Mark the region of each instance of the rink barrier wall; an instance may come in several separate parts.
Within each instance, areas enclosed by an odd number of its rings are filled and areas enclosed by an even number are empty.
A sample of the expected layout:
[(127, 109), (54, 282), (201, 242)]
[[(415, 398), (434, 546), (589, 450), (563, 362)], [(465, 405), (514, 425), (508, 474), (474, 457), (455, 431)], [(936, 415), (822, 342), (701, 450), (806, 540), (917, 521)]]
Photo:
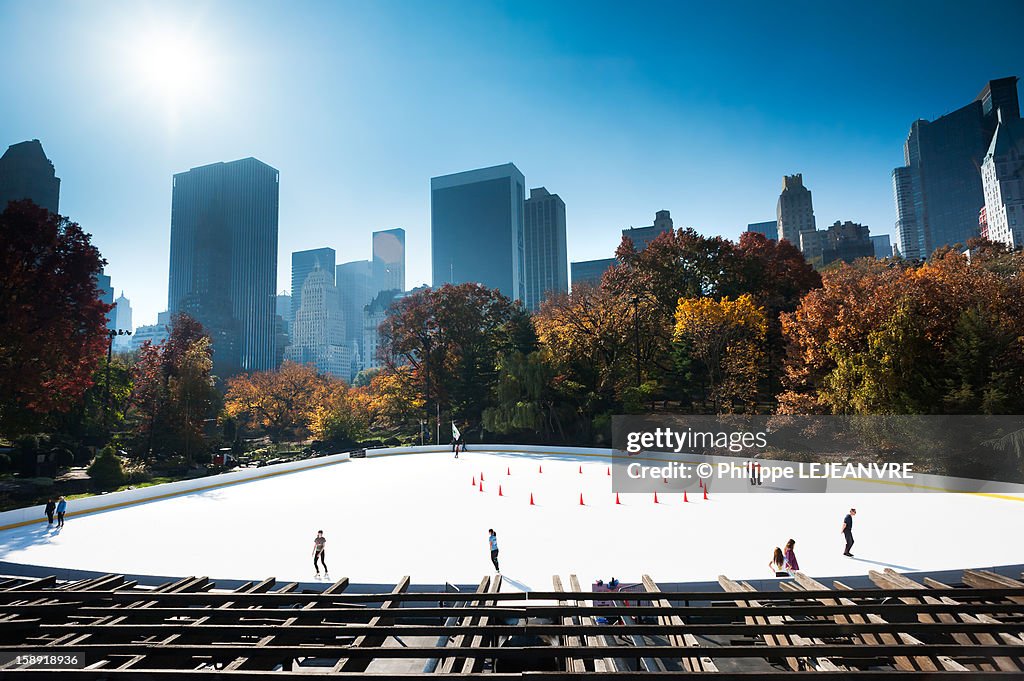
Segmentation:
[[(348, 451), (315, 458), (286, 462), (258, 468), (239, 468), (220, 474), (69, 500), (68, 518), (125, 507), (272, 477), (351, 461)], [(924, 474), (917, 474), (921, 484), (901, 483), (860, 479), (828, 481), (829, 488), (821, 491), (848, 492), (870, 492), (864, 485), (880, 487), (876, 491), (892, 492), (891, 486), (898, 486), (901, 492), (951, 492), (1024, 502), (1024, 485), (981, 481)], [(480, 451), (533, 458), (539, 456), (594, 458), (612, 461), (615, 450), (607, 448), (568, 447), (481, 443), (469, 445), (468, 451)], [(0, 531), (21, 527), (45, 520), (45, 505), (28, 507), (0, 512)], [(366, 449), (366, 459), (410, 454), (451, 453), (450, 445), (426, 445), (418, 446)], [(685, 460), (664, 458), (656, 452), (643, 452), (634, 458), (644, 461), (697, 463), (736, 460), (725, 457), (690, 455)], [(1000, 493), (983, 491), (988, 483)]]
[[(45, 566), (0, 561), (0, 578), (7, 577), (38, 578), (52, 576), (66, 582), (108, 576), (109, 572)], [(919, 582), (930, 578), (949, 585), (960, 584), (965, 569), (989, 571), (1013, 579), (1019, 579), (1024, 570), (1024, 564), (994, 566), (976, 565), (957, 569), (907, 572), (900, 574)], [(722, 588), (718, 580), (700, 581), (670, 581), (656, 580), (658, 587), (664, 592), (689, 591), (722, 594)], [(479, 584), (436, 584), (415, 582), (410, 584), (408, 591), (416, 593), (434, 593), (458, 590), (468, 594), (474, 592)], [(872, 589), (877, 587), (867, 574), (812, 576), (819, 581), (838, 580), (854, 589)], [(123, 574), (127, 581), (134, 581), (143, 586), (154, 587), (194, 575), (169, 575)], [(383, 583), (350, 583), (345, 592), (350, 593), (388, 593), (395, 587), (393, 582)], [(780, 591), (779, 584), (792, 578), (780, 578), (748, 579), (743, 581), (750, 583), (757, 591)], [(253, 581), (229, 578), (210, 578), (216, 585), (217, 589), (233, 590)], [(333, 582), (311, 581), (298, 583), (299, 591), (323, 591)], [(534, 585), (540, 590), (549, 589), (549, 585)], [(528, 585), (526, 591), (533, 591)]]
[[(289, 473), (310, 470), (349, 461), (348, 452), (255, 468), (237, 468), (221, 474), (172, 482), (68, 500), (68, 511), (64, 517), (69, 518), (173, 497), (185, 494), (200, 492)], [(45, 521), (45, 504), (0, 512), (0, 531)]]

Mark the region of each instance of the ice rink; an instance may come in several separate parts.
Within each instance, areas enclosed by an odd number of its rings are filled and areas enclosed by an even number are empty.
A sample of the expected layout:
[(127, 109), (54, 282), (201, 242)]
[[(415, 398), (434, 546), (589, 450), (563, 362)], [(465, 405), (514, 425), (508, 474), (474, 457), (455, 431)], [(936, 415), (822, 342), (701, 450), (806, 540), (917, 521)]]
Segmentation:
[[(770, 578), (768, 563), (773, 548), (794, 537), (801, 570), (815, 577), (854, 575), (889, 566), (901, 572), (1024, 563), (1024, 541), (1020, 540), (1024, 502), (977, 495), (940, 493), (897, 494), (712, 494), (707, 502), (694, 493), (685, 504), (681, 494), (660, 494), (656, 505), (651, 494), (621, 495), (621, 505), (616, 505), (606, 458), (469, 452), (455, 460), (450, 453), (399, 455), (350, 461), (68, 519), (63, 531), (49, 530), (45, 522), (0, 532), (0, 560), (117, 573), (252, 579), (274, 576), (283, 581), (312, 581), (311, 544), (317, 530), (325, 530), (331, 579), (349, 577), (353, 582), (387, 583), (409, 573), (415, 583), (474, 583), (491, 571), (486, 530), (497, 530), (503, 575), (535, 589), (550, 589), (552, 574), (577, 573), (584, 585), (598, 578), (635, 582), (645, 573), (660, 581), (709, 581), (721, 574), (740, 579)], [(855, 558), (844, 557), (840, 525), (849, 507), (857, 506)], [(483, 474), (483, 491), (471, 484)]]

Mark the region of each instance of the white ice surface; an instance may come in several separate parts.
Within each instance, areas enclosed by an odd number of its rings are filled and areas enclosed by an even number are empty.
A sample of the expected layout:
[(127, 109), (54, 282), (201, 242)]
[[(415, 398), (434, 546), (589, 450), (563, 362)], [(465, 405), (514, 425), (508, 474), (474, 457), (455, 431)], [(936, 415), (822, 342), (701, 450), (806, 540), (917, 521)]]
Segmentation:
[[(1024, 563), (1024, 502), (961, 494), (713, 494), (707, 502), (694, 493), (685, 505), (680, 494), (660, 494), (657, 506), (649, 494), (621, 495), (622, 505), (615, 505), (605, 459), (467, 452), (456, 461), (450, 453), (417, 454), (358, 460), (69, 519), (62, 532), (48, 530), (46, 523), (0, 532), (0, 560), (117, 573), (252, 579), (274, 576), (283, 581), (310, 581), (312, 540), (318, 529), (324, 529), (332, 580), (345, 576), (357, 583), (391, 583), (408, 573), (415, 583), (475, 583), (491, 570), (486, 530), (497, 530), (502, 573), (535, 589), (550, 589), (552, 574), (578, 574), (585, 589), (596, 578), (634, 582), (647, 573), (659, 581), (709, 581), (722, 574), (742, 580), (773, 577), (767, 566), (773, 548), (794, 537), (801, 570), (815, 577), (866, 574), (869, 569), (932, 570)], [(843, 557), (842, 518), (849, 507), (856, 506), (854, 559)], [(484, 473), (484, 493), (470, 483)]]

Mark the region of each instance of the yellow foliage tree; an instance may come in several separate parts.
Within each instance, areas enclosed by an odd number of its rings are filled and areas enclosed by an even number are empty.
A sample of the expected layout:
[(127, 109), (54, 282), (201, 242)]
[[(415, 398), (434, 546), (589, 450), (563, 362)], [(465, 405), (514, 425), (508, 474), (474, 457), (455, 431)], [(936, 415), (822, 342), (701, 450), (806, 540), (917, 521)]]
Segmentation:
[(763, 308), (757, 305), (751, 295), (745, 294), (733, 299), (727, 297), (717, 300), (707, 297), (680, 299), (676, 311), (673, 337), (682, 352), (686, 353), (702, 367), (708, 384), (708, 395), (713, 402), (716, 411), (733, 410), (737, 403), (756, 403), (758, 382), (765, 373), (765, 346), (767, 330), (767, 319)]
[(309, 417), (320, 389), (321, 378), (313, 367), (285, 361), (277, 371), (265, 371), (239, 375), (229, 380), (225, 400), (225, 411), (229, 416), (239, 418), (251, 428), (264, 431), (276, 442), (289, 433), (293, 433), (309, 425)]

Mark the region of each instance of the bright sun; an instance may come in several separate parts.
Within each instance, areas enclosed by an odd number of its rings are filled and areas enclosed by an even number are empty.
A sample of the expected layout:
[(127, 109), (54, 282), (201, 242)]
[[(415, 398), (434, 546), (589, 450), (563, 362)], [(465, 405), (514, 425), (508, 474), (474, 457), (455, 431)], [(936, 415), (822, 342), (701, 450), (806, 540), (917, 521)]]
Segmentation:
[(170, 113), (175, 113), (182, 108), (195, 103), (198, 98), (204, 95), (210, 86), (212, 65), (209, 54), (190, 36), (166, 30), (158, 30), (141, 35), (133, 49), (131, 60), (139, 86), (150, 97), (159, 102)]

